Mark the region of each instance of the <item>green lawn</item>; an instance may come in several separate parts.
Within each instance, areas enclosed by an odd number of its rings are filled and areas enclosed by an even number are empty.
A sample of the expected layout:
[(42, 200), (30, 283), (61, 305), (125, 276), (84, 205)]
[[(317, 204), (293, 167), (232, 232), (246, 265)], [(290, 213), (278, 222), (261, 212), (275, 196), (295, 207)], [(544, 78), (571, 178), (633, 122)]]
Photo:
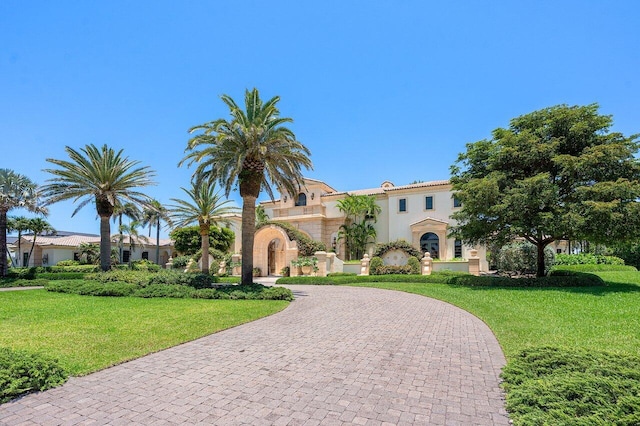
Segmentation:
[(26, 291), (0, 292), (0, 346), (39, 352), (58, 358), (63, 366), (73, 375), (81, 375), (132, 359), (275, 313), (287, 307), (289, 302), (254, 300), (221, 300), (109, 297), (93, 297), (48, 292), (44, 290), (30, 290)]
[(519, 288), (465, 287), (440, 284), (381, 283), (365, 285), (376, 287), (410, 292), (445, 301), (469, 311), (486, 322), (496, 335), (508, 359), (527, 347), (544, 345), (601, 350), (640, 355), (640, 272), (597, 272), (609, 285), (605, 287), (563, 288)]

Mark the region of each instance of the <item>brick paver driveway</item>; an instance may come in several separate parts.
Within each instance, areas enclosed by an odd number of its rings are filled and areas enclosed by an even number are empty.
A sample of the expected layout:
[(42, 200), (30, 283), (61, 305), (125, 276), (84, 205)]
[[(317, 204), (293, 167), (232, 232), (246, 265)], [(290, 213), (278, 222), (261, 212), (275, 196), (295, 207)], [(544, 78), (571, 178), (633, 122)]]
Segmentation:
[(447, 304), (420, 296), (378, 289), (338, 287), (292, 286), (297, 299), (281, 313), (154, 354), (84, 377), (72, 378), (64, 386), (0, 405), (0, 424), (16, 425), (21, 424), (249, 424), (253, 425), (336, 424), (508, 425), (498, 378), (504, 358), (496, 339), (484, 323), (466, 312)]

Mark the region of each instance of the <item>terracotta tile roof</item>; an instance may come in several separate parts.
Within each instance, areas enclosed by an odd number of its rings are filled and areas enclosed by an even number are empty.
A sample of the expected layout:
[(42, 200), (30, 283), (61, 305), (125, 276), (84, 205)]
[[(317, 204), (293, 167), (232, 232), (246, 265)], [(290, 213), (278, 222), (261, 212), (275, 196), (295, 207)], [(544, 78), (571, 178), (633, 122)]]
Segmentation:
[(349, 194), (354, 195), (376, 195), (383, 194), (389, 192), (403, 190), (426, 187), (441, 186), (450, 184), (450, 180), (439, 180), (435, 181), (423, 182), (413, 184), (398, 186), (389, 186), (366, 189), (346, 191), (338, 192), (325, 195), (332, 196)]
[[(67, 235), (65, 236), (38, 236), (36, 239), (36, 245), (42, 246), (78, 247), (81, 243), (100, 244), (100, 237), (91, 235)], [(172, 240), (168, 239), (160, 239), (160, 246), (168, 246), (173, 244)], [(156, 240), (154, 237), (148, 239), (148, 243), (143, 243), (147, 246), (155, 246)], [(30, 235), (26, 236), (21, 237), (30, 244), (33, 240), (33, 236)], [(130, 243), (128, 237), (125, 237), (124, 242), (126, 244)], [(116, 242), (118, 240), (112, 236), (112, 242)]]

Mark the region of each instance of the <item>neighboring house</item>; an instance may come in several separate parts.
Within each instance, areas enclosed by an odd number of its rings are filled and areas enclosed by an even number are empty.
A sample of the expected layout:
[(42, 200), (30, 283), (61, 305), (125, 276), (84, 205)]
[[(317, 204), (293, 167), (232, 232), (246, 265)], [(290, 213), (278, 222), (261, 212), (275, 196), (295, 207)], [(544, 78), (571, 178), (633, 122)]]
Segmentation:
[[(79, 260), (80, 255), (78, 248), (82, 243), (99, 244), (101, 239), (99, 235), (58, 231), (56, 236), (37, 236), (33, 252), (29, 261), (29, 266), (49, 266), (54, 265), (63, 260)], [(155, 238), (151, 238), (146, 242), (134, 244), (133, 250), (129, 250), (129, 240), (127, 236), (123, 243), (123, 261), (147, 259), (155, 263), (156, 243)], [(160, 265), (164, 266), (168, 261), (170, 257), (176, 255), (171, 239), (160, 239)], [(33, 240), (33, 235), (22, 235), (21, 252), (16, 254), (23, 264), (27, 257), (31, 248)], [(117, 237), (112, 237), (112, 247), (118, 247)], [(13, 244), (15, 248), (17, 252), (17, 244)]]
[[(345, 259), (345, 246), (338, 238), (339, 227), (345, 222), (345, 216), (337, 207), (338, 201), (349, 195), (374, 195), (381, 211), (374, 226), (377, 233), (376, 242), (383, 243), (404, 239), (423, 252), (429, 251), (433, 258), (442, 261), (468, 258), (470, 249), (476, 249), (481, 260), (480, 267), (482, 271), (488, 271), (485, 247), (470, 247), (446, 235), (454, 221), (449, 217), (461, 206), (455, 198), (449, 181), (433, 181), (399, 186), (385, 180), (379, 188), (348, 191), (338, 191), (320, 180), (305, 179), (306, 187), (298, 194), (281, 196), (278, 200), (261, 203), (271, 220), (287, 222), (314, 239), (325, 243), (328, 251), (334, 251), (339, 259)], [(273, 225), (257, 230), (254, 245), (254, 266), (275, 275), (297, 255), (297, 248), (286, 237), (283, 231)], [(235, 231), (239, 232), (237, 223)]]

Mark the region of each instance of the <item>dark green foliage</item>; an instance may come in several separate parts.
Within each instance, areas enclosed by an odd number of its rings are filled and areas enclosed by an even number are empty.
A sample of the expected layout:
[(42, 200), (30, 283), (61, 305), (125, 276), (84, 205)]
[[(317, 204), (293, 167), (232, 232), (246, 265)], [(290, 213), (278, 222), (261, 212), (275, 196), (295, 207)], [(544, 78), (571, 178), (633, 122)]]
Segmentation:
[(277, 280), (277, 284), (296, 284), (329, 285), (354, 284), (380, 282), (432, 283), (438, 283), (456, 285), (482, 287), (577, 287), (600, 286), (606, 285), (602, 279), (596, 275), (584, 273), (567, 271), (557, 276), (549, 276), (541, 278), (512, 278), (497, 276), (474, 276), (464, 272), (448, 271), (438, 271), (428, 275), (371, 275), (367, 276), (351, 275), (320, 277), (284, 277)]
[(136, 297), (151, 298), (161, 297), (176, 298), (189, 298), (194, 296), (195, 290), (194, 288), (188, 286), (172, 284), (151, 284), (145, 287), (137, 289), (132, 295)]
[(0, 279), (0, 288), (19, 287), (42, 286), (46, 284), (50, 280), (44, 279), (30, 279), (8, 278)]
[(218, 282), (218, 278), (216, 276), (199, 273), (184, 273), (172, 270), (164, 270), (150, 277), (148, 283), (150, 285), (160, 284), (171, 285), (180, 285), (192, 287), (196, 289), (211, 288)]
[(326, 245), (319, 241), (315, 241), (286, 222), (271, 221), (267, 224), (272, 224), (282, 228), (290, 239), (296, 241), (298, 246), (298, 252), (299, 256), (313, 256), (316, 251), (326, 251)]
[(417, 257), (413, 256), (412, 256), (407, 260), (407, 264), (410, 268), (410, 274), (415, 274), (417, 275), (421, 273), (421, 265), (420, 261)]
[(422, 258), (422, 252), (405, 240), (398, 240), (383, 244), (378, 244), (373, 254), (373, 256), (383, 257), (386, 252), (394, 250), (399, 250), (403, 251), (409, 255), (409, 256), (413, 256), (419, 259)]
[(624, 265), (625, 261), (618, 257), (587, 253), (581, 253), (579, 254), (557, 254), (555, 257), (554, 265), (594, 265), (598, 264), (613, 265)]
[(184, 270), (186, 267), (191, 258), (192, 257), (184, 255), (186, 256), (178, 256), (174, 258), (173, 259), (172, 264), (172, 268), (175, 269)]
[(380, 275), (380, 270), (384, 265), (382, 258), (378, 256), (375, 256), (371, 258), (369, 265), (369, 273), (372, 275)]
[(0, 403), (6, 402), (19, 396), (27, 393), (49, 389), (62, 384), (67, 381), (68, 375), (55, 359), (38, 354), (33, 354), (29, 352), (0, 347)]
[[(193, 255), (201, 250), (201, 239), (199, 226), (188, 226), (171, 231), (170, 236), (174, 241), (174, 248), (180, 253), (188, 255)], [(217, 226), (210, 226), (209, 243), (210, 248), (224, 253), (228, 251), (235, 238), (235, 234), (229, 228), (221, 228)]]
[(136, 260), (131, 263), (131, 269), (138, 271), (142, 271), (157, 272), (163, 269), (157, 264), (145, 259), (140, 260)]
[(625, 264), (640, 268), (640, 243), (636, 241), (629, 242), (620, 242), (613, 247), (613, 254), (618, 257), (624, 260)]
[(405, 275), (412, 274), (412, 267), (409, 265), (382, 265), (376, 269), (376, 275), (397, 275), (401, 274)]
[(551, 268), (550, 275), (558, 275), (559, 270), (560, 271), (587, 272), (617, 271), (638, 271), (635, 267), (627, 265), (605, 264), (580, 264), (576, 265), (558, 265)]
[(36, 267), (30, 267), (28, 268), (13, 268), (9, 269), (6, 276), (9, 278), (22, 279), (35, 279), (36, 275)]
[(37, 274), (37, 280), (62, 280), (77, 279), (81, 279), (85, 277), (87, 273), (81, 272), (45, 272)]
[[(537, 267), (537, 247), (530, 243), (525, 241), (523, 242), (516, 242), (508, 244), (502, 247), (496, 255), (497, 271), (513, 274), (532, 274), (536, 273)], [(554, 263), (554, 254), (552, 250), (547, 247), (544, 254), (545, 268), (545, 274)]]
[(594, 424), (629, 425), (640, 425), (640, 358), (632, 356), (582, 350), (541, 347), (527, 349), (511, 360), (502, 371), (503, 385), (507, 393), (507, 409), (515, 425), (590, 425)]
[(331, 277), (341, 277), (348, 276), (353, 277), (358, 275), (356, 273), (338, 272), (332, 272), (334, 273), (330, 273), (326, 276)]
[(150, 278), (152, 274), (145, 271), (134, 271), (126, 269), (127, 270), (112, 270), (105, 272), (99, 272), (91, 274), (87, 274), (85, 278), (90, 281), (96, 281), (102, 283), (118, 282), (134, 284), (138, 286), (146, 286), (149, 282)]
[(46, 291), (75, 294), (90, 296), (107, 296), (120, 297), (131, 296), (136, 290), (140, 288), (138, 285), (124, 282), (109, 282), (103, 283), (95, 281), (75, 280), (61, 280), (57, 281), (50, 281), (46, 286)]

